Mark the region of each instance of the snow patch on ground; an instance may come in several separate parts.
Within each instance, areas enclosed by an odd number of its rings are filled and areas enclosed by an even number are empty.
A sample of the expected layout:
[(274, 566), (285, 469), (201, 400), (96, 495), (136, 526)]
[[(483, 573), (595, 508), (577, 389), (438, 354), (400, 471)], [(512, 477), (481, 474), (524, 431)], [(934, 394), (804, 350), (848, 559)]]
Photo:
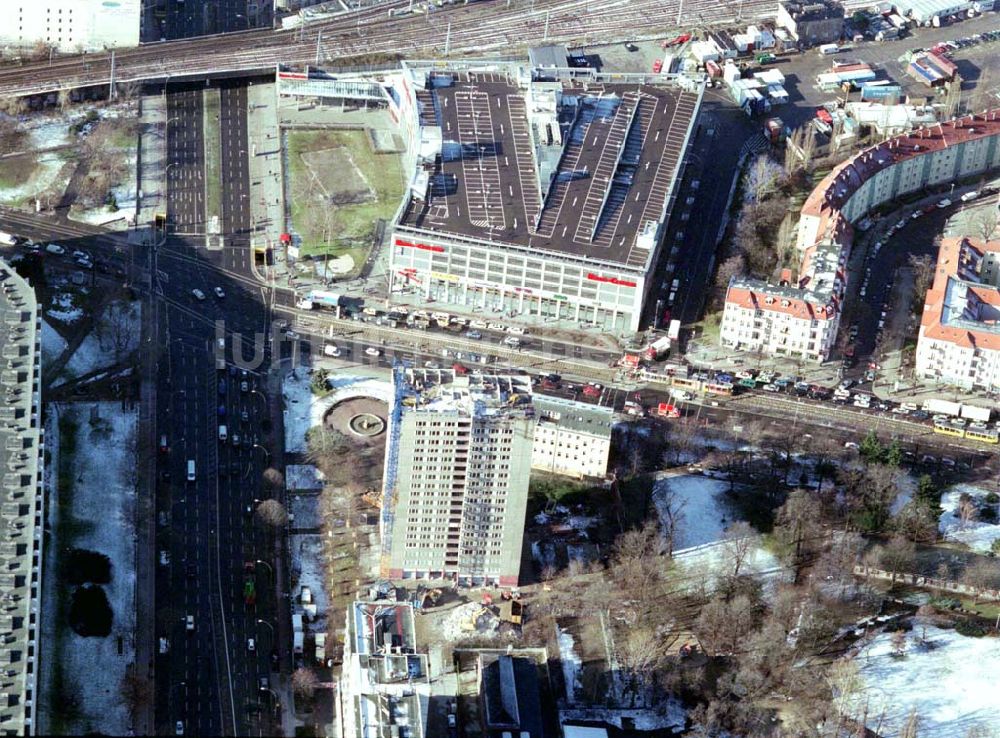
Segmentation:
[(29, 150), (42, 151), (66, 145), (70, 142), (69, 121), (62, 118), (44, 120), (42, 123), (27, 128), (30, 142)]
[(71, 175), (71, 171), (67, 169), (60, 178), (60, 174), (64, 169), (65, 161), (59, 152), (45, 152), (37, 155), (35, 159), (35, 167), (28, 179), (19, 186), (4, 188), (0, 188), (0, 203), (15, 205), (34, 195), (44, 192), (50, 188), (62, 194), (69, 182)]
[(988, 552), (994, 539), (1000, 538), (1000, 525), (981, 521), (973, 521), (963, 524), (958, 515), (959, 499), (964, 492), (981, 501), (991, 491), (966, 484), (959, 484), (947, 489), (942, 496), (941, 503), (942, 512), (939, 522), (939, 530), (945, 539), (965, 544), (975, 551)]
[(918, 485), (918, 479), (912, 474), (907, 474), (901, 473), (897, 475), (896, 487), (898, 491), (895, 499), (890, 507), (890, 513), (894, 516), (898, 514), (902, 509), (913, 497)]
[[(668, 489), (674, 496), (676, 505), (680, 504), (681, 515), (674, 555), (679, 564), (700, 581), (705, 572), (720, 572), (726, 568), (726, 549), (723, 539), (726, 527), (736, 520), (727, 508), (723, 495), (728, 486), (726, 481), (695, 475), (680, 475), (659, 478), (654, 486), (653, 499), (662, 521), (664, 517), (665, 496)], [(758, 545), (749, 554), (740, 572), (759, 575), (770, 585), (790, 578), (791, 573), (784, 568), (775, 555)]]
[(915, 708), (920, 714), (920, 736), (928, 738), (964, 738), (973, 727), (991, 728), (996, 726), (998, 710), (996, 675), (1000, 669), (1000, 640), (993, 638), (973, 638), (929, 625), (925, 628), (928, 645), (921, 644), (917, 636), (924, 631), (924, 625), (918, 625), (907, 637), (907, 648), (904, 657), (894, 657), (890, 633), (880, 633), (856, 659), (867, 691), (856, 699), (855, 712), (860, 713), (867, 703), (869, 727), (874, 727), (885, 709), (881, 735), (898, 735), (911, 709)]
[(570, 704), (575, 703), (577, 691), (582, 688), (580, 673), (582, 666), (582, 662), (574, 649), (575, 642), (573, 636), (566, 630), (559, 626), (558, 635), (559, 657), (566, 690), (566, 698)]
[[(79, 377), (112, 365), (120, 358), (123, 358), (136, 349), (140, 338), (140, 303), (134, 302), (129, 305), (128, 311), (122, 314), (122, 331), (119, 335), (121, 346), (120, 355), (116, 357), (115, 337), (108, 330), (104, 336), (96, 331), (89, 333), (76, 350), (64, 368), (64, 373), (73, 378)], [(111, 305), (106, 310), (112, 310)]]
[(52, 306), (44, 312), (48, 317), (65, 324), (74, 323), (84, 316), (82, 308), (74, 307), (74, 295), (71, 293), (57, 293), (52, 300)]
[(299, 465), (286, 465), (285, 474), (286, 489), (290, 492), (297, 491), (307, 491), (322, 490), (325, 483), (323, 474), (314, 465), (308, 464)]
[(345, 400), (362, 397), (371, 397), (391, 403), (393, 395), (391, 382), (361, 376), (343, 375), (332, 375), (326, 383), (333, 391), (324, 397), (314, 396), (311, 387), (311, 376), (305, 367), (297, 367), (286, 376), (283, 383), (285, 439), (285, 451), (291, 453), (303, 453), (307, 451), (306, 436), (310, 428), (321, 425), (324, 416), (331, 407)]
[(67, 347), (67, 342), (47, 321), (43, 320), (41, 334), (41, 347), (43, 359), (43, 363), (47, 363), (53, 361), (58, 358)]
[[(63, 661), (62, 675), (71, 685), (66, 691), (78, 698), (81, 717), (70, 726), (70, 733), (81, 734), (93, 731), (108, 735), (127, 735), (130, 729), (129, 710), (121, 696), (120, 683), (134, 657), (135, 607), (135, 548), (136, 460), (133, 452), (137, 426), (137, 411), (123, 411), (119, 402), (60, 405), (60, 415), (73, 417), (78, 424), (76, 450), (67, 475), (73, 482), (72, 516), (78, 524), (75, 528), (80, 531), (72, 541), (58, 541), (59, 546), (69, 546), (98, 551), (108, 556), (112, 563), (112, 582), (104, 588), (114, 615), (113, 630), (107, 638), (82, 638), (65, 626), (63, 644), (59, 656)], [(124, 651), (119, 655), (117, 642), (121, 636)], [(91, 416), (95, 411), (99, 420), (94, 424)]]
[(723, 496), (729, 482), (696, 475), (660, 477), (655, 483), (653, 493), (654, 503), (662, 522), (665, 518), (665, 498), (668, 492), (674, 496), (674, 509), (680, 509), (680, 520), (674, 549), (678, 552), (721, 540), (726, 527), (735, 520), (727, 510)]
[(613, 708), (581, 708), (560, 710), (560, 720), (564, 722), (573, 721), (586, 721), (603, 722), (623, 729), (623, 719), (630, 719), (632, 723), (631, 729), (638, 731), (669, 731), (669, 734), (678, 734), (683, 730), (686, 723), (686, 712), (678, 699), (670, 697), (655, 708), (645, 709)]
[(317, 612), (317, 619), (325, 619), (329, 602), (323, 572), (324, 553), (322, 537), (317, 534), (298, 534), (291, 536), (290, 543), (292, 558), (292, 572), (298, 574), (297, 581), (292, 593), (294, 601), (298, 603), (303, 587), (308, 587), (311, 591)]

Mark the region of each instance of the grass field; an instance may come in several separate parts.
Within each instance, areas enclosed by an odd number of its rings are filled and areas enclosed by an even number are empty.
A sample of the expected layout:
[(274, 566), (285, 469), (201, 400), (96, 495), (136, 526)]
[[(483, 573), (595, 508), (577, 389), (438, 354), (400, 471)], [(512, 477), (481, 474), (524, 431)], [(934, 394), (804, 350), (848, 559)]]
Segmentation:
[(0, 188), (13, 188), (22, 186), (30, 179), (36, 168), (34, 155), (27, 155), (0, 159)]
[(205, 157), (205, 196), (206, 222), (211, 222), (212, 216), (218, 216), (221, 222), (221, 212), (222, 186), (220, 169), (221, 141), (219, 113), (221, 108), (221, 94), (219, 88), (210, 88), (203, 91), (203, 122)]
[(300, 249), (303, 255), (351, 255), (359, 266), (366, 259), (378, 218), (392, 218), (402, 197), (404, 182), (400, 156), (396, 154), (375, 154), (370, 147), (367, 131), (290, 131), (287, 135), (290, 205), (293, 230), (301, 239)]

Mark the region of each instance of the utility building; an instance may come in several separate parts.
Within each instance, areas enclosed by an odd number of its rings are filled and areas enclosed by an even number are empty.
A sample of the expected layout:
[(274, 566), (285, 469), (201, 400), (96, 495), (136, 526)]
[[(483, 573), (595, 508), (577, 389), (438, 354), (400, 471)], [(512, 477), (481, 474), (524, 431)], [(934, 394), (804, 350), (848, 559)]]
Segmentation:
[(395, 369), (394, 396), (390, 417), (385, 462), (383, 504), (380, 522), (383, 575), (393, 578), (453, 579), (464, 585), (493, 584), (515, 586), (518, 580), (536, 420), (529, 377), (479, 374), (458, 376), (452, 370)]
[(845, 16), (844, 7), (830, 2), (815, 2), (809, 3), (788, 1), (778, 3), (776, 22), (777, 26), (786, 29), (793, 38), (801, 44), (812, 46), (827, 43), (837, 42), (841, 38)]

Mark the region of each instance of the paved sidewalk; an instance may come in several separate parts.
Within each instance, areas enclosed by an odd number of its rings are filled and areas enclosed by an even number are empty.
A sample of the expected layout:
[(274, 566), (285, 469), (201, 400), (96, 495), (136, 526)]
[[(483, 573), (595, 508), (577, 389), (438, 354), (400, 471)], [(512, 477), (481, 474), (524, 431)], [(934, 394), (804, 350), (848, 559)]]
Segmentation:
[(139, 173), (138, 211), (136, 225), (140, 227), (153, 222), (154, 213), (166, 213), (166, 141), (165, 137), (166, 117), (165, 101), (162, 95), (149, 95), (141, 98)]
[(277, 246), (281, 232), (285, 232), (283, 174), (281, 144), (278, 123), (276, 88), (274, 84), (256, 84), (249, 87), (247, 96), (249, 109), (247, 121), (249, 153), (250, 201), (250, 212), (255, 231), (256, 245), (266, 244)]

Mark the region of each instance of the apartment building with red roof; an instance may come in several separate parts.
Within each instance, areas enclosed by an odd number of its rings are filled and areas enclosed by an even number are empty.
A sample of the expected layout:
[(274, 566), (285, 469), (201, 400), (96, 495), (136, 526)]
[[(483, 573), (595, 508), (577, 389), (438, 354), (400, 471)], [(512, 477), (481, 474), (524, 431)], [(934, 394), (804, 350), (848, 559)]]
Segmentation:
[(1000, 167), (1000, 108), (906, 133), (869, 148), (835, 167), (810, 194), (800, 212), (796, 244), (800, 257), (799, 277), (774, 284), (760, 279), (734, 278), (729, 285), (720, 331), (721, 344), (734, 349), (789, 356), (815, 361), (826, 361), (835, 342), (847, 284), (846, 266), (854, 240), (853, 226), (874, 209), (911, 194)]
[(926, 295), (916, 351), (915, 370), (920, 377), (964, 389), (981, 389), (992, 391), (1000, 390), (1000, 241), (987, 241), (964, 237), (944, 239), (940, 248), (932, 285)]

